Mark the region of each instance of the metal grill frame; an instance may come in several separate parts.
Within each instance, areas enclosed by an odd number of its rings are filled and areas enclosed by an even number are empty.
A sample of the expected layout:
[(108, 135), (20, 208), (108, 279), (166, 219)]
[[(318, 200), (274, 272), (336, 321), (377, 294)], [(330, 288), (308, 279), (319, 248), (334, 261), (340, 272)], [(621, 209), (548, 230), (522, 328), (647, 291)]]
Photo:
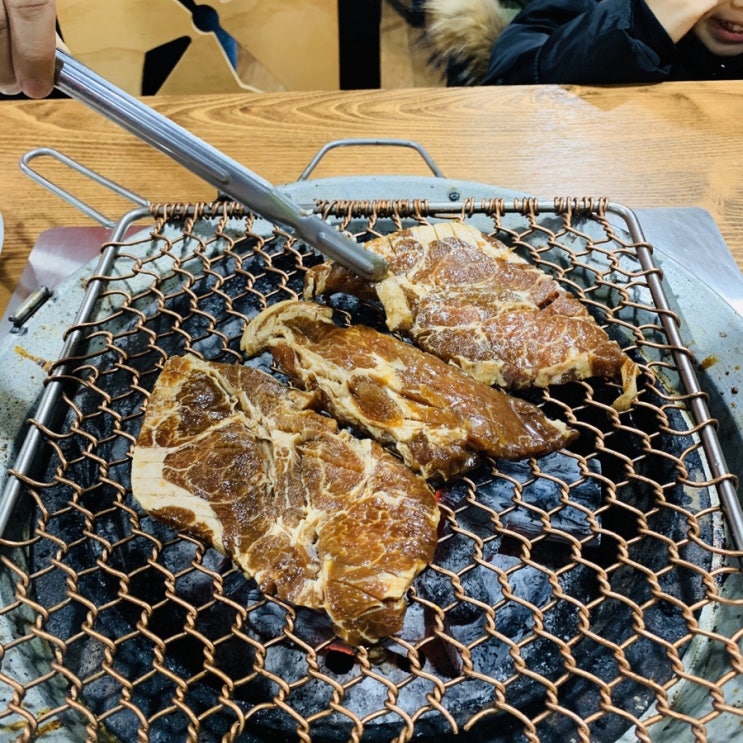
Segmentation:
[[(595, 724), (608, 712), (627, 719), (637, 740), (652, 740), (657, 729), (683, 730), (695, 740), (708, 740), (707, 726), (721, 715), (740, 717), (742, 713), (724, 689), (743, 669), (739, 633), (720, 634), (690, 616), (699, 610), (715, 628), (720, 614), (743, 610), (737, 550), (718, 545), (704, 545), (713, 555), (714, 569), (703, 578), (708, 592), (702, 604), (687, 608), (694, 629), (680, 646), (691, 643), (682, 655), (671, 646), (667, 647), (678, 678), (655, 689), (656, 702), (640, 716), (613, 704), (610, 683), (604, 688), (602, 709), (586, 720), (559, 706), (559, 685), (546, 684), (547, 706), (533, 718), (508, 706), (504, 685), (493, 682), (494, 704), (462, 723), (454, 720), (444, 704), (451, 685), (434, 679), (428, 709), (411, 715), (395, 706), (395, 692), (390, 690), (384, 709), (365, 719), (343, 709), (337, 679), (327, 678), (337, 694), (331, 709), (350, 723), (349, 739), (360, 740), (379, 716), (397, 717), (396, 740), (408, 740), (420, 733), (426, 713), (439, 714), (447, 721), (448, 733), (477, 736), (480, 724), (505, 710), (521, 722), (523, 740), (542, 741), (539, 725), (552, 714), (561, 712), (575, 724), (575, 740), (594, 740)], [(317, 205), (317, 213), (352, 229), (359, 213), (400, 223), (408, 220), (461, 218), (467, 220), (485, 215), (499, 227), (506, 215), (520, 215), (531, 221), (539, 233), (543, 217), (592, 221), (607, 232), (612, 249), (635, 257), (640, 270), (626, 279), (630, 288), (641, 283), (652, 299), (660, 333), (666, 338), (658, 368), (684, 386), (680, 400), (693, 418), (692, 434), (700, 440), (709, 474), (703, 486), (713, 489), (722, 507), (718, 514), (721, 527), (724, 510), (732, 543), (741, 544), (741, 520), (735, 479), (728, 471), (702, 391), (694, 372), (692, 357), (679, 336), (679, 319), (670, 309), (663, 288), (661, 276), (632, 212), (623, 206), (592, 199), (557, 199), (553, 202), (525, 198), (508, 205), (501, 200), (439, 204), (412, 202), (365, 203), (342, 201)], [(6, 688), (7, 707), (0, 715), (0, 725), (18, 729), (21, 739), (30, 739), (75, 717), (75, 735), (93, 740), (111, 712), (99, 718), (86, 709), (80, 695), (84, 680), (64, 672), (66, 644), (43, 630), (50, 609), (37, 604), (29, 588), (33, 578), (24, 572), (24, 554), (35, 538), (33, 532), (22, 539), (3, 539), (3, 579), (17, 600), (0, 611), (0, 618), (22, 625), (25, 616), (27, 624), (23, 635), (2, 640), (3, 658), (10, 659), (25, 644), (40, 646), (39, 655), (49, 657), (49, 668), (34, 679), (14, 678), (10, 668), (0, 666), (0, 689)], [(36, 491), (44, 485), (33, 478), (33, 462), (39, 447), (49, 436), (61, 408), (69, 404), (63, 391), (76, 357), (98, 315), (101, 299), (111, 302), (106, 289), (118, 270), (117, 258), (131, 243), (121, 239), (128, 227), (152, 212), (156, 218), (155, 232), (173, 220), (184, 225), (180, 234), (193, 235), (192, 247), (203, 254), (204, 242), (197, 236), (200, 226), (245, 219), (252, 233), (263, 236), (281, 233), (234, 204), (220, 202), (196, 205), (163, 205), (134, 210), (122, 218), (87, 284), (85, 297), (59, 360), (51, 368), (44, 393), (6, 487), (6, 504), (18, 502), (23, 491)], [(296, 737), (301, 740), (311, 740), (313, 720), (303, 719), (287, 701), (293, 687), (278, 680), (274, 705), (296, 721)], [(713, 679), (701, 678), (689, 663), (709, 652), (703, 646), (715, 646), (726, 661)], [(225, 694), (222, 702), (235, 719), (225, 738), (249, 740), (250, 716)], [(176, 697), (170, 708), (189, 717), (185, 739), (197, 741), (208, 712), (201, 716)], [(390, 682), (375, 668), (373, 655), (361, 648), (356, 659), (364, 674), (390, 689)], [(28, 698), (46, 687), (57, 687), (61, 701), (45, 709), (27, 705)], [(685, 686), (701, 688), (710, 698), (692, 713), (684, 709)], [(406, 652), (414, 675), (428, 679), (415, 647), (403, 640), (399, 643)], [(326, 677), (318, 661), (318, 647), (306, 654), (311, 678)], [(570, 674), (587, 673), (570, 660), (570, 642), (560, 646)], [(128, 692), (124, 691), (118, 709), (135, 713)], [(152, 721), (140, 718), (138, 737), (145, 739)], [(618, 217), (629, 238), (619, 234), (609, 219)], [(197, 555), (204, 551), (196, 540), (190, 540)], [(546, 227), (542, 233), (548, 243), (553, 231)], [(118, 645), (108, 646), (113, 659)], [(131, 690), (124, 678), (121, 688)], [(508, 584), (508, 570), (501, 577)], [(37, 494), (37, 507), (44, 508)], [(582, 240), (580, 228), (574, 233)]]

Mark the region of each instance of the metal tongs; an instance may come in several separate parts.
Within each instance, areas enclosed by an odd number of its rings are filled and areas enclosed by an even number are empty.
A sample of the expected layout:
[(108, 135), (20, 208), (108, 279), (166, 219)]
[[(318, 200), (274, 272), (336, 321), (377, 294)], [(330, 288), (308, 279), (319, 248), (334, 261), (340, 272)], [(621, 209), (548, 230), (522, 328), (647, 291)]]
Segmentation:
[(56, 71), (55, 86), (61, 91), (88, 106), (170, 157), (226, 195), (269, 220), (294, 231), (297, 236), (326, 256), (338, 262), (365, 279), (375, 280), (384, 277), (386, 265), (383, 259), (324, 222), (316, 215), (301, 207), (267, 181), (132, 96), (112, 84), (59, 48), (56, 53)]

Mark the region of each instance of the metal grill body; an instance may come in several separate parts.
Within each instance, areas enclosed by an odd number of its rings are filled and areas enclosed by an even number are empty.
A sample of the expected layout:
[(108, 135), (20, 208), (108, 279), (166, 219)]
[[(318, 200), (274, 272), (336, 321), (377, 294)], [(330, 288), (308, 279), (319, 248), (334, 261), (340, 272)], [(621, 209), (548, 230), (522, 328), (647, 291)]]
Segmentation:
[[(218, 552), (147, 517), (130, 496), (130, 456), (149, 394), (165, 358), (188, 351), (210, 360), (245, 363), (238, 345), (245, 322), (269, 304), (301, 296), (304, 272), (321, 259), (281, 231), (230, 203), (153, 206), (153, 229), (103, 248), (113, 258), (87, 282), (96, 289), (91, 311), (69, 330), (74, 351), (47, 368), (57, 396), (52, 418), (29, 422), (38, 439), (33, 469), (14, 472), (24, 494), (2, 551), (4, 605), (0, 610), (0, 729), (23, 741), (46, 735), (67, 740), (403, 741), (407, 740), (528, 741), (707, 740), (720, 719), (742, 722), (733, 682), (743, 668), (740, 645), (741, 577), (728, 534), (724, 504), (736, 482), (721, 466), (713, 426), (689, 369), (689, 354), (668, 332), (676, 320), (666, 307), (649, 248), (606, 212), (606, 204), (560, 201), (549, 207), (527, 200), (508, 206), (499, 201), (446, 207), (414, 202), (329, 202), (318, 205), (318, 214), (362, 240), (416, 223), (461, 218), (498, 237), (571, 290), (642, 368), (639, 398), (631, 410), (620, 414), (611, 407), (618, 385), (596, 379), (522, 393), (581, 434), (565, 452), (515, 463), (494, 460), (438, 490), (443, 516), (435, 562), (414, 582), (403, 632), (372, 648), (348, 648), (334, 640), (325, 617), (265, 595)], [(385, 328), (381, 307), (339, 294), (329, 300), (348, 321)], [(250, 361), (273, 373), (268, 356)]]

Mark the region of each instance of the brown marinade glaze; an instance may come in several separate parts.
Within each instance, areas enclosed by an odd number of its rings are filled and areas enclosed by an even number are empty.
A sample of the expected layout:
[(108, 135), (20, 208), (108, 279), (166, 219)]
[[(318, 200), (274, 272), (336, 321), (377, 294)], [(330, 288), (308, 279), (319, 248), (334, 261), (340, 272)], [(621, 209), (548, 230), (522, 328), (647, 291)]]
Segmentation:
[(146, 511), (171, 525), (204, 540), (232, 558), (247, 575), (254, 577), (263, 591), (296, 604), (327, 611), (337, 634), (351, 644), (372, 643), (399, 630), (404, 618), (407, 588), (418, 573), (432, 560), (437, 537), (438, 511), (431, 487), (375, 442), (357, 439), (338, 429), (336, 421), (315, 411), (318, 396), (287, 388), (265, 373), (238, 365), (210, 363), (188, 356), (168, 359), (152, 393), (133, 457), (132, 486), (135, 497)]
[(269, 307), (249, 322), (243, 334), (242, 347), (250, 357), (268, 348), (279, 368), (304, 389), (320, 391), (324, 405), (333, 416), (364, 431), (384, 444), (391, 444), (409, 466), (427, 477), (449, 477), (475, 466), (479, 454), (514, 459), (544, 454), (563, 447), (574, 435), (562, 422), (549, 420), (539, 407), (484, 384), (438, 358), (392, 336), (361, 325), (342, 327), (335, 325), (331, 308), (311, 302), (289, 300)]
[(306, 300), (339, 291), (364, 297), (373, 289), (385, 309), (387, 328), (407, 334), (419, 347), (458, 366), (482, 382), (511, 389), (544, 386), (593, 377), (622, 380), (623, 392), (613, 405), (620, 410), (628, 408), (636, 394), (637, 367), (587, 312), (583, 304), (543, 271), (524, 260), (500, 242), (469, 225), (455, 222), (413, 227), (366, 242), (365, 247), (386, 259), (389, 274), (383, 280), (361, 287), (359, 279), (341, 267), (327, 263), (309, 270), (305, 284)]

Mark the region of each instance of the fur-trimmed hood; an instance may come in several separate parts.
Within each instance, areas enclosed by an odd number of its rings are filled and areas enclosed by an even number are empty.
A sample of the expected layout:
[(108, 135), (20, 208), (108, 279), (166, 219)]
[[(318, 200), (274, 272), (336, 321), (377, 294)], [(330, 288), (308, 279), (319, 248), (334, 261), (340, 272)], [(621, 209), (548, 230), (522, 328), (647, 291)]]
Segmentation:
[(479, 85), (484, 79), (488, 70), (492, 46), (514, 14), (514, 10), (499, 0), (424, 0), (425, 24), (424, 42), (430, 51), (432, 64), (446, 70), (448, 84), (453, 85)]

